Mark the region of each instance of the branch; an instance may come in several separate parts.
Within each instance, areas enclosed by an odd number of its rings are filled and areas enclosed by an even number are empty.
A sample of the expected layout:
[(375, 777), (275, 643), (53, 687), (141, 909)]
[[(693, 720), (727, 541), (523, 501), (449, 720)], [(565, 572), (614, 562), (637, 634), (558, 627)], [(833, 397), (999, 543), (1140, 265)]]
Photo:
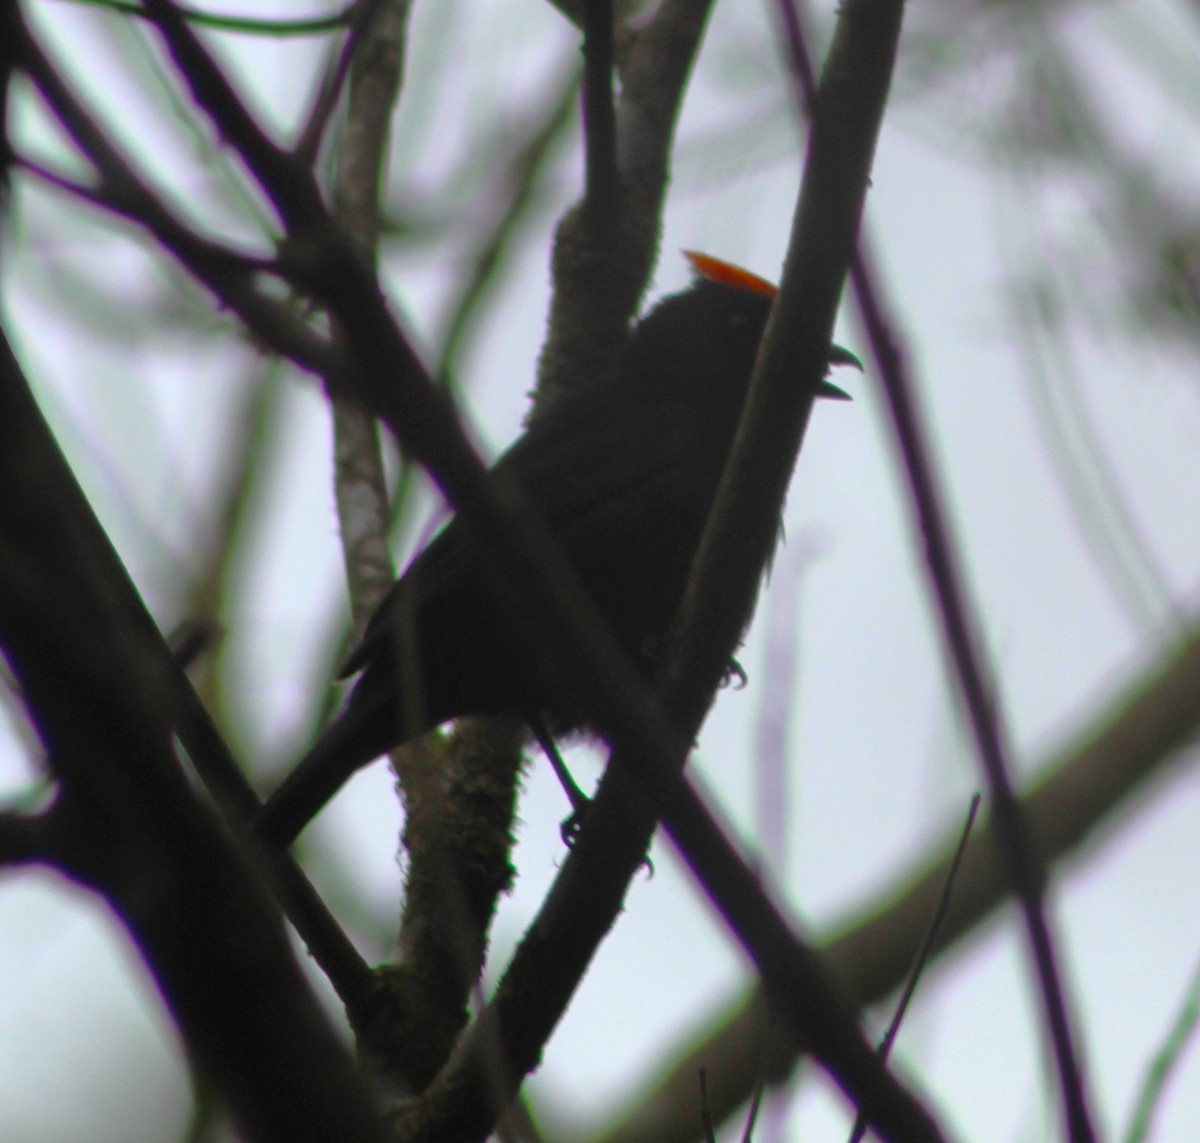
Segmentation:
[(277, 145), (259, 125), (189, 24), (183, 12), (170, 0), (145, 0), (146, 15), (155, 22), (182, 79), (186, 82), (197, 106), (208, 114), (216, 130), (239, 155), (274, 206), (291, 240), (321, 241), (321, 226), (329, 221), (317, 182), (311, 171), (297, 163), (289, 152)]
[[(777, 540), (780, 511), (819, 384), (827, 368), (831, 335), (842, 287), (854, 247), (900, 31), (903, 4), (855, 0), (844, 4), (819, 88), (804, 177), (779, 294), (770, 319), (734, 448), (692, 570), (664, 673), (663, 699), (688, 730), (699, 726), (753, 609), (760, 580)], [(811, 1049), (878, 1130), (886, 1118), (906, 1112), (905, 1138), (937, 1129), (889, 1083), (881, 1067), (872, 1074), (870, 1052), (832, 985), (820, 990), (813, 985), (826, 979), (819, 962), (791, 937), (785, 920), (753, 889), (754, 877), (732, 860), (729, 848), (703, 843), (703, 806), (674, 798), (664, 809), (663, 821), (757, 965), (778, 1014), (809, 1039)]]
[(1071, 1021), (1045, 907), (1048, 871), (1011, 783), (1011, 746), (998, 690), (985, 664), (978, 633), (981, 625), (970, 601), (933, 468), (931, 455), (905, 360), (885, 311), (895, 309), (884, 302), (866, 241), (858, 249), (853, 274), (856, 296), (888, 400), (896, 441), (905, 467), (930, 585), (975, 741), (976, 750), (990, 790), (993, 827), (1006, 869), (1019, 899), (1041, 991), (1043, 1012), (1053, 1046), (1069, 1137), (1075, 1143), (1090, 1143), (1094, 1136), (1081, 1066), (1072, 1038)]
[[(403, 67), (408, 0), (385, 0), (376, 4), (374, 18), (356, 35), (350, 73), (346, 125), (334, 176), (333, 214), (366, 259), (376, 262), (379, 225), (379, 193), (390, 125)], [(325, 376), (333, 403), (335, 488), (344, 559), (355, 631), (360, 635), (394, 581), (394, 573), (388, 543), (389, 512), (382, 454), (375, 420), (360, 405), (336, 394), (337, 376)]]
[(597, 229), (596, 241), (608, 237), (616, 219), (619, 202), (619, 188), (615, 118), (613, 102), (614, 34), (614, 14), (612, 0), (586, 0), (583, 7), (584, 23), (583, 53), (585, 66), (583, 90), (583, 118), (586, 164), (584, 209), (594, 217), (592, 223)]
[[(657, 252), (674, 133), (688, 77), (699, 50), (712, 0), (663, 0), (648, 24), (626, 37), (629, 45), (620, 63), (622, 90), (616, 113), (616, 187), (620, 203), (617, 220), (608, 226), (594, 225), (587, 202), (567, 213), (558, 226), (552, 260), (553, 293), (546, 340), (539, 364), (537, 406), (589, 380), (602, 379), (611, 370), (624, 343), (630, 319), (643, 292)], [(608, 145), (602, 139), (589, 144), (589, 191), (594, 181), (604, 186), (606, 177), (600, 173), (607, 161), (599, 152)], [(604, 52), (597, 50), (587, 65), (600, 71)], [(599, 19), (593, 11), (588, 20)]]
[(224, 831), (194, 796), (171, 748), (177, 688), (169, 657), (126, 576), (97, 539), (98, 527), (43, 421), (6, 340), (0, 347), (0, 539), (6, 555), (0, 579), (0, 636), (61, 784), (54, 813), (59, 865), (104, 896), (126, 925), (197, 1063), (219, 1090), (248, 1139), (311, 1137), (385, 1139), (366, 1089), (298, 968), (276, 909)]
[[(488, 739), (491, 750), (472, 750), (468, 736), (418, 742), (392, 753), (406, 808), (402, 843), (408, 855), (397, 964), (381, 973), (369, 1003), (349, 1010), (362, 1048), (379, 1072), (402, 1088), (419, 1091), (444, 1061), (467, 1019), (467, 1001), (482, 969), (486, 936), (497, 898), (511, 879), (510, 854), (519, 746), (510, 731)], [(335, 176), (334, 213), (371, 263), (377, 260), (380, 194), (392, 116), (405, 64), (407, 0), (384, 0), (353, 46), (346, 123)], [(355, 627), (360, 634), (392, 585), (393, 573), (388, 545), (390, 516), (376, 419), (349, 392), (336, 393), (337, 377), (326, 379), (333, 396), (337, 503)], [(500, 780), (485, 762), (499, 758)], [(455, 780), (467, 769), (467, 781)]]

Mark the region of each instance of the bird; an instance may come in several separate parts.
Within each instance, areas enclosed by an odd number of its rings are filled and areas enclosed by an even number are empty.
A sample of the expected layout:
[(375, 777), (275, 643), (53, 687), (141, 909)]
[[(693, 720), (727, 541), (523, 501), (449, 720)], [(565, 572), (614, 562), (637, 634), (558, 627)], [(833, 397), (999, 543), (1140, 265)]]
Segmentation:
[[(765, 279), (708, 255), (685, 251), (694, 275), (690, 288), (661, 300), (634, 326), (611, 376), (578, 385), (535, 419), (494, 465), (494, 474), (516, 483), (607, 622), (620, 648), (648, 678), (675, 614), (733, 442), (776, 289)], [(392, 749), (458, 717), (478, 715), (518, 717), (535, 729), (604, 731), (590, 722), (585, 700), (563, 693), (493, 592), (468, 526), (455, 516), (406, 569), (384, 598), (338, 676), (359, 676), (344, 707), (257, 814), (251, 829), (262, 844), (284, 850), (356, 771)], [(853, 353), (832, 345), (829, 364), (862, 367)], [(816, 395), (847, 400), (848, 395), (825, 379)]]

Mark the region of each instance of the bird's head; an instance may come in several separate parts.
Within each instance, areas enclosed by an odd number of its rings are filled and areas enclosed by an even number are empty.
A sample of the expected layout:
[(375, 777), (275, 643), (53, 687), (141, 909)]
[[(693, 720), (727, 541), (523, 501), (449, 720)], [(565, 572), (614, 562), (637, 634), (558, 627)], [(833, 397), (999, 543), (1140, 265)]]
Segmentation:
[[(633, 331), (628, 353), (639, 365), (634, 374), (666, 389), (690, 390), (695, 397), (697, 384), (706, 380), (719, 388), (721, 396), (740, 408), (745, 396), (765, 327), (778, 289), (764, 278), (710, 256), (690, 251), (685, 253), (696, 276), (691, 288), (664, 299), (641, 320)], [(839, 346), (832, 346), (829, 365), (862, 365), (854, 355)], [(824, 380), (818, 391), (818, 396), (849, 400), (847, 393)]]

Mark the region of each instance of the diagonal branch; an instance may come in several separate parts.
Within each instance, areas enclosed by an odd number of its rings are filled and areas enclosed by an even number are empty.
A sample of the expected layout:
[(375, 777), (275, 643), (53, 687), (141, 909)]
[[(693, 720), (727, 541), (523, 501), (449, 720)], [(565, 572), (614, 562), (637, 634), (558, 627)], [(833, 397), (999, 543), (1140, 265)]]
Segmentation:
[(930, 453), (903, 356), (884, 314), (878, 284), (865, 245), (858, 250), (854, 274), (855, 293), (881, 374), (925, 552), (930, 586), (937, 604), (944, 638), (951, 656), (989, 789), (992, 824), (1007, 873), (1019, 899), (1042, 995), (1042, 1004), (1056, 1060), (1069, 1137), (1075, 1143), (1089, 1143), (1094, 1137), (1081, 1067), (1073, 1039), (1066, 998), (1046, 912), (1047, 868), (1010, 780), (1011, 752), (996, 686), (988, 676), (980, 646), (978, 620), (970, 605), (948, 521), (934, 475)]
[(246, 1138), (346, 1137), (384, 1140), (369, 1094), (297, 966), (277, 911), (216, 817), (195, 798), (172, 747), (182, 677), (48, 431), (8, 342), (0, 338), (0, 535), (5, 556), (0, 577), (0, 640), (20, 682), (59, 784), (59, 799), (49, 812), (58, 845), (49, 856), (62, 868), (104, 896), (128, 929), (198, 1064), (226, 1099)]
[(186, 82), (198, 107), (206, 111), (223, 138), (235, 149), (276, 209), (290, 237), (318, 238), (313, 229), (329, 220), (316, 179), (291, 153), (277, 144), (257, 122), (188, 22), (184, 13), (170, 0), (145, 0), (145, 11), (158, 27), (182, 79)]

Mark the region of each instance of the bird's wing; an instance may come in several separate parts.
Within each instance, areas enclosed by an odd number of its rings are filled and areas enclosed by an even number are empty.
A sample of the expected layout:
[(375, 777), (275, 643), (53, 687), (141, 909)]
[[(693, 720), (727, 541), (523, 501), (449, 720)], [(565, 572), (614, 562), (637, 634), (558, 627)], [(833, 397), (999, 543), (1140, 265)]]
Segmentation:
[[(537, 511), (553, 534), (577, 533), (593, 515), (619, 514), (622, 501), (638, 502), (646, 491), (686, 467), (696, 437), (686, 412), (673, 405), (641, 408), (610, 402), (574, 401), (535, 424), (495, 463), (496, 475), (517, 481), (529, 506)], [(361, 641), (338, 672), (342, 678), (362, 670), (393, 637), (390, 625), (403, 607), (415, 614), (448, 598), (462, 598), (462, 591), (486, 590), (479, 578), (479, 557), (464, 524), (455, 517), (405, 570), (372, 618)]]
[(658, 480), (665, 474), (685, 467), (697, 441), (693, 418), (687, 410), (671, 403), (647, 407), (634, 399), (626, 403), (614, 400), (595, 403), (581, 401), (536, 424), (498, 460), (496, 472), (513, 478), (553, 533), (588, 515), (597, 505), (607, 505)]

